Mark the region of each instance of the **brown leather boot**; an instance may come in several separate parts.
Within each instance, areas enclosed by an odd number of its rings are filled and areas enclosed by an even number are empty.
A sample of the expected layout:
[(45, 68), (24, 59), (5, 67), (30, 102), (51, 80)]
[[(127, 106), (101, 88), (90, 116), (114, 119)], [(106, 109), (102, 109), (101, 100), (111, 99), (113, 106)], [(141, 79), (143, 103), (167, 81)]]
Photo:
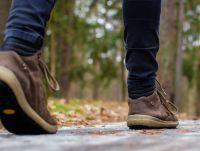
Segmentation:
[(147, 97), (142, 97), (135, 100), (129, 99), (129, 113), (127, 123), (128, 127), (132, 129), (136, 129), (155, 128), (175, 128), (179, 125), (178, 120), (175, 114), (174, 109), (177, 113), (177, 109), (176, 106), (169, 101), (168, 100), (166, 96), (166, 94), (159, 83), (160, 82), (156, 82), (158, 83), (157, 90), (151, 96)]
[(44, 76), (52, 89), (55, 90), (59, 90), (59, 86), (57, 82), (50, 74), (47, 67), (41, 59), (41, 53), (37, 53), (36, 55), (28, 57), (19, 56), (19, 55), (12, 51), (5, 52), (0, 52), (0, 116), (3, 126), (9, 131), (16, 134), (42, 134), (57, 133), (57, 128), (56, 123), (49, 113), (47, 106), (47, 101), (46, 94), (42, 80), (42, 76)]

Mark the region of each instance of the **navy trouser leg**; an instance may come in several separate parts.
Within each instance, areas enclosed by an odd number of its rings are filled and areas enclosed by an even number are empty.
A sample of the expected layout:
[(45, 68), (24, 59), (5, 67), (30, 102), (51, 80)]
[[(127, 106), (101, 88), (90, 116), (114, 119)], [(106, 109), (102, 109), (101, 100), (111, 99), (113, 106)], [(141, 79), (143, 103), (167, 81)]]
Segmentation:
[(127, 83), (128, 83), (128, 89), (129, 97), (136, 99), (143, 96), (149, 96), (154, 92), (155, 88), (155, 83), (156, 73), (158, 66), (156, 59), (156, 55), (158, 51), (159, 47), (159, 27), (161, 7), (161, 0), (123, 0), (123, 11), (125, 31), (124, 34), (124, 39), (127, 52), (126, 59), (126, 66), (129, 72)]
[(20, 54), (23, 55), (31, 55), (37, 52), (42, 46), (45, 33), (45, 30), (46, 24), (49, 19), (50, 14), (55, 3), (55, 0), (13, 0), (8, 19), (6, 26), (6, 29), (4, 35), (4, 41), (3, 45), (1, 49), (2, 51), (11, 50), (15, 51)]

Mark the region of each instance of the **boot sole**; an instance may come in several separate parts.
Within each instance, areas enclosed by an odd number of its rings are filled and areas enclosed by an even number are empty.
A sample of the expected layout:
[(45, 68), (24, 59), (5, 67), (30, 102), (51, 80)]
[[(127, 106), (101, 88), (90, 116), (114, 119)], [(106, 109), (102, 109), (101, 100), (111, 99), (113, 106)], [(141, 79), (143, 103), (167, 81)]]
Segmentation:
[(0, 118), (3, 125), (9, 132), (20, 135), (24, 135), (28, 134), (28, 135), (49, 134), (53, 134), (57, 132), (57, 127), (48, 123), (34, 111), (27, 101), (21, 85), (19, 81), (13, 72), (7, 68), (0, 66)]
[(164, 121), (155, 117), (146, 115), (141, 115), (137, 114), (135, 115), (130, 115), (128, 116), (127, 125), (130, 129), (153, 129), (170, 128), (176, 128), (178, 125), (179, 124), (178, 121)]

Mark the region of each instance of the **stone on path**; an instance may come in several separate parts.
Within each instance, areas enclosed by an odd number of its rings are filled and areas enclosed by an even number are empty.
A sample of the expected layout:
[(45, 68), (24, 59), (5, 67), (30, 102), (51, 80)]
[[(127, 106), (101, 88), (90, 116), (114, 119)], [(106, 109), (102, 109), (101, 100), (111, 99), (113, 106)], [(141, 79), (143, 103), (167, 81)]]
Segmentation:
[(134, 151), (171, 151), (187, 151), (185, 150), (200, 151), (200, 121), (181, 121), (179, 127), (175, 130), (171, 129), (167, 130), (130, 130), (127, 128), (125, 123), (117, 123), (101, 125), (96, 126), (92, 127), (72, 127), (64, 128), (60, 129), (58, 133), (54, 135), (27, 136), (18, 136), (5, 132), (0, 132), (0, 151)]

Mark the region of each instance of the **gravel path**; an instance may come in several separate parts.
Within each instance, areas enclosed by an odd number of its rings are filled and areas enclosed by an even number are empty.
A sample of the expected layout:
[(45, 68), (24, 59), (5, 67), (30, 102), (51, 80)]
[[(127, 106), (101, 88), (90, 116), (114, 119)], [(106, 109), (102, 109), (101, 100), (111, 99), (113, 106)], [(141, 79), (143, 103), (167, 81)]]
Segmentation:
[(92, 127), (65, 127), (59, 130), (58, 134), (52, 135), (28, 136), (18, 136), (5, 132), (0, 132), (0, 151), (134, 151), (138, 150), (143, 151), (180, 151), (178, 150), (184, 151), (189, 150), (196, 151), (200, 151), (200, 120), (198, 121), (181, 121), (178, 129), (174, 130), (136, 130), (130, 130), (127, 128), (125, 123), (115, 123), (111, 124), (99, 125)]

